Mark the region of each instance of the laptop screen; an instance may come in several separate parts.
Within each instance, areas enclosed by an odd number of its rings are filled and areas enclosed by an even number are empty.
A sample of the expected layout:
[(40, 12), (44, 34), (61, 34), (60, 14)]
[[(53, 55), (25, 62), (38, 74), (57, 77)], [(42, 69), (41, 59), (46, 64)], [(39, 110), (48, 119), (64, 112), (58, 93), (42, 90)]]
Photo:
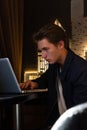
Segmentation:
[(16, 77), (10, 62), (8, 58), (1, 58), (0, 61), (0, 93), (21, 93), (21, 90)]

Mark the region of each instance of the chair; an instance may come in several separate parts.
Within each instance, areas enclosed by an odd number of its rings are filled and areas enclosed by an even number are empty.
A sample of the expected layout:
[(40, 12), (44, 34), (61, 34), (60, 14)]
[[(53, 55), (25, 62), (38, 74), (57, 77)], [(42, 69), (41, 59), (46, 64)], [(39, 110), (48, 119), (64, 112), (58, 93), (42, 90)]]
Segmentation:
[(69, 109), (63, 114), (59, 117), (59, 118), (55, 123), (51, 129), (52, 130), (87, 130), (87, 103), (83, 103), (83, 104), (78, 105)]

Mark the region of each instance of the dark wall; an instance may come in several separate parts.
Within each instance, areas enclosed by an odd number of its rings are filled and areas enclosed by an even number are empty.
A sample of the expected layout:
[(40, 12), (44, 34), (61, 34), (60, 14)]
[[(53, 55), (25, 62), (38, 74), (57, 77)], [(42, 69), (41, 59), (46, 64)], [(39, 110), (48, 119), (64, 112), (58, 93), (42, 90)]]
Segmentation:
[(87, 17), (87, 0), (84, 0), (84, 17)]
[(25, 0), (24, 3), (24, 37), (23, 54), (23, 69), (30, 68), (35, 67), (33, 68), (37, 67), (37, 49), (35, 45), (32, 41), (32, 37), (33, 33), (37, 30), (42, 26), (48, 23), (53, 21), (57, 18), (62, 24), (63, 26), (67, 31), (70, 37), (71, 31), (71, 18), (70, 13), (71, 15), (70, 2), (72, 0)]

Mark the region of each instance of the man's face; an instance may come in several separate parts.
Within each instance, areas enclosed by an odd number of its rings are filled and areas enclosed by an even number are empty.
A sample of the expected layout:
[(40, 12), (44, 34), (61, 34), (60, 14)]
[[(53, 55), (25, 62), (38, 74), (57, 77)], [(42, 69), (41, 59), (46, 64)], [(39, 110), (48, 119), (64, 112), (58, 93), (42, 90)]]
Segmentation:
[(37, 46), (38, 44), (38, 48), (41, 52), (43, 58), (51, 64), (56, 63), (57, 62), (58, 64), (61, 59), (61, 46), (59, 44), (55, 46), (55, 45), (51, 43), (46, 39), (41, 39), (43, 40), (38, 41)]

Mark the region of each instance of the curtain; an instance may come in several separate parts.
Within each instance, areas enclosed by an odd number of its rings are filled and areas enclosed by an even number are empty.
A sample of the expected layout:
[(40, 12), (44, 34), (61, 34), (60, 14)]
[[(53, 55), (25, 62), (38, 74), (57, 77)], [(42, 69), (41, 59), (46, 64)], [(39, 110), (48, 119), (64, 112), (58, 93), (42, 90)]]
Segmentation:
[(23, 21), (24, 15), (23, 17), (24, 7), (24, 1), (22, 0), (0, 0), (0, 57), (8, 57), (10, 60), (15, 73), (17, 78), (20, 83), (21, 81), (22, 65), (22, 57), (23, 41)]

